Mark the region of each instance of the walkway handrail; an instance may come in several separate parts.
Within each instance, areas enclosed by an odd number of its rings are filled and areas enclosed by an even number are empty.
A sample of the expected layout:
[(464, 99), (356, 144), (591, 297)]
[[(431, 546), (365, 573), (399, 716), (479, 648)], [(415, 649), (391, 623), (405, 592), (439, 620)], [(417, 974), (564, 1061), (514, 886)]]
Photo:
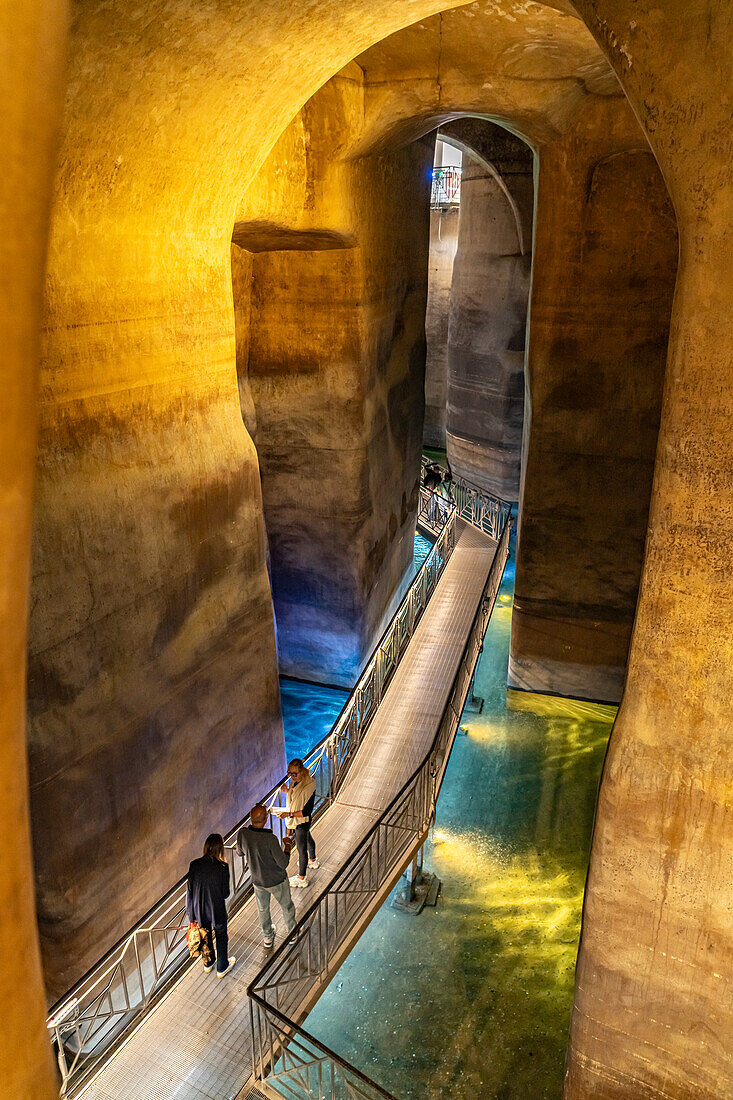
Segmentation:
[(435, 738), (422, 761), (322, 893), (248, 987), (253, 1039), (253, 1073), (256, 1081), (265, 1081), (291, 1100), (339, 1100), (346, 1095), (364, 1100), (395, 1100), (391, 1095), (301, 1027), (304, 1007), (342, 961), (339, 957), (363, 914), (374, 905), (424, 839), (432, 818), (462, 711), (507, 560), (511, 525), (506, 521)]
[(433, 167), (430, 205), (434, 207), (456, 205), (460, 204), (460, 195), (462, 170), (461, 166), (449, 165), (447, 166)]
[[(498, 541), (511, 512), (512, 503), (492, 494), (459, 475), (451, 474), (450, 480), (443, 482), (451, 501), (456, 507), (458, 517)], [(439, 466), (442, 478), (448, 473), (447, 468), (422, 456), (421, 477), (424, 484), (426, 467), (431, 464)], [(439, 492), (432, 492), (433, 497), (438, 500), (448, 500)]]
[[(61, 1095), (68, 1096), (79, 1087), (190, 964), (186, 943), (186, 878), (180, 880), (53, 1008), (46, 1022), (57, 1053), (62, 1079)], [(455, 546), (456, 508), (421, 489), (417, 521), (437, 538), (433, 547), (368, 660), (361, 675), (332, 728), (306, 756), (304, 762), (316, 779), (315, 819), (320, 815), (335, 797), (380, 702)], [(237, 832), (250, 821), (248, 814), (224, 838), (231, 871), (230, 913), (236, 911), (252, 893), (248, 868), (234, 847)], [(286, 775), (260, 801), (269, 806), (283, 803), (280, 789)], [(285, 822), (275, 817), (272, 828), (282, 837)]]

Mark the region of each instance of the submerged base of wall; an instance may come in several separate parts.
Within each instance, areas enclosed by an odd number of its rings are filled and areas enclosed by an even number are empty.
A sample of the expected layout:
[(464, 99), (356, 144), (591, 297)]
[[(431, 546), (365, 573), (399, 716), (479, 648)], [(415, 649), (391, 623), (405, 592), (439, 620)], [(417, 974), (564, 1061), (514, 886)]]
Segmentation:
[(508, 688), (527, 692), (554, 695), (600, 703), (615, 704), (620, 702), (623, 690), (624, 668), (609, 665), (589, 666), (583, 664), (531, 658), (518, 658), (510, 657), (507, 684)]

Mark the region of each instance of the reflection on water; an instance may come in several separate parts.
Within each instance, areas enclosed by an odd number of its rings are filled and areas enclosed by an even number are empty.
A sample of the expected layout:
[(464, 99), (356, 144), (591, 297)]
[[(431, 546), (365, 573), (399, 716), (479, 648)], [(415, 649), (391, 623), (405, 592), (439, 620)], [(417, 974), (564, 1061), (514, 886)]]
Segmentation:
[(513, 582), (513, 558), (504, 579), (477, 672), (475, 693), (485, 700), (482, 714), (463, 713), (467, 734), (457, 738), (441, 795), (434, 834), (426, 846), (425, 865), (439, 875), (444, 887), (438, 906), (415, 917), (383, 907), (309, 1016), (307, 1029), (399, 1097), (505, 1100), (560, 1100), (563, 1060), (570, 1014), (585, 873), (598, 778), (615, 708), (514, 693), (507, 699), (506, 683)]
[(303, 758), (322, 738), (331, 728), (338, 717), (348, 696), (349, 691), (292, 680), (281, 676), (280, 687), (286, 753), (288, 760), (298, 757)]
[(418, 571), (426, 559), (432, 548), (433, 544), (428, 538), (417, 532), (415, 536), (414, 549), (414, 563), (415, 571)]

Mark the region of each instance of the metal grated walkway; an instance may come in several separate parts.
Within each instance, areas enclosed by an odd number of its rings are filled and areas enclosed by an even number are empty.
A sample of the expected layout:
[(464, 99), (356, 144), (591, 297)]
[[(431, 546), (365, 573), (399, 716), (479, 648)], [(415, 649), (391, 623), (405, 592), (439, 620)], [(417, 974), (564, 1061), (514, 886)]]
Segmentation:
[[(321, 869), (311, 873), (309, 887), (292, 891), (298, 916), (313, 902), (422, 760), (436, 734), (498, 543), (459, 521), (456, 547), (394, 675), (335, 802), (313, 827)], [(267, 958), (254, 903), (252, 899), (229, 921), (230, 951), (237, 959), (235, 970), (222, 981), (193, 964), (79, 1095), (89, 1100), (230, 1100), (262, 1095), (249, 1089), (252, 1064), (250, 1009), (246, 989)], [(277, 904), (272, 903), (274, 924), (282, 926)]]

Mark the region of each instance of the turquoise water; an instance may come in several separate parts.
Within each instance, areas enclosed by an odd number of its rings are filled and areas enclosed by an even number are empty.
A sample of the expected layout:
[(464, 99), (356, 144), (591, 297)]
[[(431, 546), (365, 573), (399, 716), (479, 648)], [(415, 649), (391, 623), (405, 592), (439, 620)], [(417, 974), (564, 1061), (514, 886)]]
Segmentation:
[(349, 691), (296, 681), (281, 677), (280, 686), (286, 753), (288, 760), (298, 757), (303, 758), (331, 729), (349, 695)]
[(420, 568), (429, 554), (433, 544), (428, 538), (417, 532), (415, 536), (414, 565), (416, 572)]
[(482, 714), (463, 712), (466, 734), (457, 738), (440, 797), (435, 828), (425, 848), (425, 865), (443, 881), (439, 904), (416, 917), (384, 905), (308, 1017), (308, 1030), (400, 1099), (560, 1100), (585, 876), (598, 779), (615, 708), (506, 691), (514, 569), (512, 553), (478, 666), (475, 693), (484, 699)]

